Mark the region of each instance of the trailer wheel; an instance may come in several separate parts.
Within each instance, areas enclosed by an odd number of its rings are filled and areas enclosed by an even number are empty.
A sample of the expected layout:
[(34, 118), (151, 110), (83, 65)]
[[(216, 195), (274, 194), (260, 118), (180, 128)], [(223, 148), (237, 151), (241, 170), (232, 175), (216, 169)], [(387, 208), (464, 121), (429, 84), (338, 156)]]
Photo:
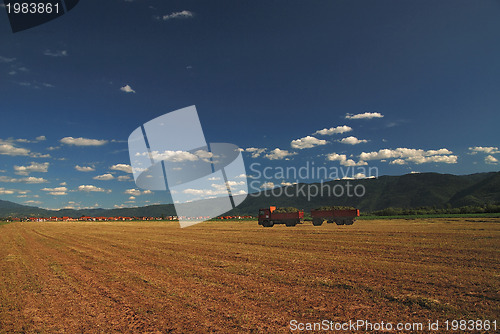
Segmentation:
[(335, 220), (335, 223), (338, 225), (344, 225), (344, 220), (342, 220), (338, 219), (340, 220)]
[(316, 226), (321, 226), (323, 223), (323, 219), (319, 219), (315, 218), (313, 220), (313, 225)]
[(353, 225), (354, 221), (355, 220), (346, 220), (345, 223), (345, 225)]

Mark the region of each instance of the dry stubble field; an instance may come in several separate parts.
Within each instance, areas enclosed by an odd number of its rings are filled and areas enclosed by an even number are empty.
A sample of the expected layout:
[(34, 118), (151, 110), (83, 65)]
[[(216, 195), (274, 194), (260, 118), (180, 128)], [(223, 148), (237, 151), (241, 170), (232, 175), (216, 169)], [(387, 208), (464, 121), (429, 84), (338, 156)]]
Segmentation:
[(499, 283), (500, 219), (477, 219), (439, 219), (358, 221), (352, 226), (323, 225), (315, 228), (309, 223), (295, 227), (262, 228), (255, 222), (206, 223), (183, 229), (170, 222), (75, 222), (13, 223), (0, 227), (0, 333), (98, 333), (127, 332), (133, 333), (248, 332), (289, 332), (289, 322), (293, 319), (303, 322), (316, 322), (326, 319), (338, 322), (361, 319), (389, 322), (426, 322), (430, 319), (495, 319), (500, 314)]

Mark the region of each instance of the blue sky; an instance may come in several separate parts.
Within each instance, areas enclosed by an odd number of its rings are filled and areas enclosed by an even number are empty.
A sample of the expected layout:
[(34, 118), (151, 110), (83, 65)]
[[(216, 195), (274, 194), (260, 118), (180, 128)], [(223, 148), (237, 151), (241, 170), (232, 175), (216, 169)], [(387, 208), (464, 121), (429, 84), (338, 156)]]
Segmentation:
[[(111, 0), (107, 1), (83, 1), (68, 14), (43, 25), (13, 35), (5, 12), (0, 13), (0, 107), (2, 130), (0, 137), (0, 199), (47, 208), (140, 206), (171, 201), (167, 193), (138, 190), (129, 171), (128, 136), (138, 126), (165, 113), (196, 104), (207, 141), (234, 143), (243, 149), (248, 175), (250, 163), (258, 163), (260, 167), (298, 167), (313, 163), (317, 166), (351, 168), (355, 174), (363, 174), (358, 167), (377, 167), (380, 175), (398, 175), (414, 172), (433, 172), (463, 174), (499, 170), (500, 72), (500, 3), (496, 1), (210, 1)], [(278, 185), (298, 181), (289, 179), (260, 180)]]

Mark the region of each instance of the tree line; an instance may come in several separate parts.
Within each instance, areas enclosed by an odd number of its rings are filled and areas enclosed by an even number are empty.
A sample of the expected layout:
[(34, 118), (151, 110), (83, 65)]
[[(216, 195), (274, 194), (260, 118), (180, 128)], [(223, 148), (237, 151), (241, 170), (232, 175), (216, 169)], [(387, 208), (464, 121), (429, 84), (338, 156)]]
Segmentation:
[(500, 213), (500, 204), (488, 204), (484, 205), (471, 206), (473, 205), (458, 207), (448, 207), (444, 208), (430, 207), (426, 206), (415, 208), (397, 208), (391, 207), (376, 211), (370, 213), (370, 215), (383, 216), (415, 215), (442, 214), (464, 214), (487, 213)]

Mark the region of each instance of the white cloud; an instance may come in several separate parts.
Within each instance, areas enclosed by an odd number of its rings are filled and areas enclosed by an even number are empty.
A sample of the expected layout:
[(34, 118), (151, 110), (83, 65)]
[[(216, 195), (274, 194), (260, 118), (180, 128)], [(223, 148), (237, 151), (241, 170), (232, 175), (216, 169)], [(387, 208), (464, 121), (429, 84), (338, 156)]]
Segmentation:
[(108, 173), (107, 173), (105, 174), (104, 174), (93, 177), (93, 179), (97, 180), (101, 180), (105, 181), (114, 179), (114, 176), (112, 174)]
[(0, 176), (0, 182), (17, 183), (23, 183), (32, 184), (45, 183), (49, 181), (45, 180), (47, 179), (34, 177), (16, 178), (11, 178), (4, 176)]
[(291, 143), (291, 147), (296, 149), (300, 149), (311, 148), (315, 146), (325, 145), (328, 142), (325, 140), (321, 140), (311, 136), (307, 136), (302, 138), (294, 140)]
[(50, 154), (44, 154), (32, 152), (28, 149), (16, 146), (15, 142), (16, 143), (35, 143), (38, 141), (31, 141), (27, 139), (14, 139), (10, 138), (6, 140), (0, 140), (0, 155), (15, 156), (28, 156), (34, 158), (50, 158)]
[(344, 161), (339, 162), (341, 163), (341, 165), (349, 167), (352, 166), (359, 166), (368, 165), (368, 163), (364, 161), (360, 160), (361, 161), (356, 162), (352, 159), (348, 159)]
[(265, 157), (266, 158), (270, 160), (281, 160), (290, 156), (296, 155), (297, 153), (286, 151), (288, 150), (282, 150), (278, 148), (277, 148), (273, 150), (268, 154), (266, 154)]
[(353, 177), (345, 176), (341, 179), (343, 180), (349, 180), (362, 179), (366, 179), (377, 178), (374, 176), (367, 177), (364, 173), (358, 173), (352, 176)]
[(234, 187), (240, 185), (244, 185), (247, 183), (244, 181), (233, 181), (229, 180), (228, 182), (227, 180), (227, 185), (231, 186), (229, 187)]
[[(34, 153), (30, 153), (30, 157), (37, 158), (49, 158), (51, 157), (50, 154), (46, 154)], [(64, 159), (65, 158), (60, 158), (60, 160)]]
[(332, 127), (328, 129), (326, 128), (317, 131), (313, 134), (326, 135), (341, 134), (347, 132), (349, 132), (353, 130), (351, 127), (344, 125), (342, 126)]
[(445, 155), (452, 154), (453, 152), (447, 149), (443, 148), (444, 149), (433, 150), (429, 150), (424, 153), (427, 155)]
[(30, 150), (23, 148), (17, 147), (15, 146), (11, 143), (3, 141), (0, 140), (0, 153), (1, 155), (14, 156), (28, 156), (31, 154)]
[(291, 186), (294, 184), (290, 182), (287, 182), (283, 180), (280, 184), (280, 185), (286, 187)]
[(136, 91), (132, 89), (130, 85), (129, 86), (128, 84), (120, 88), (120, 90), (126, 93), (136, 93)]
[(39, 141), (45, 141), (46, 140), (46, 136), (42, 136), (44, 135), (36, 137), (36, 140)]
[(260, 187), (260, 188), (265, 189), (271, 189), (275, 187), (275, 184), (272, 182), (267, 182), (263, 184)]
[(235, 177), (236, 178), (246, 178), (244, 179), (250, 178), (254, 178), (254, 176), (245, 174), (241, 174)]
[(30, 162), (32, 163), (28, 166), (14, 166), (15, 174), (20, 175), (29, 175), (29, 173), (34, 172), (41, 172), (45, 173), (48, 172), (49, 163), (48, 162), (42, 163)]
[(99, 187), (97, 187), (93, 185), (80, 185), (78, 188), (79, 191), (90, 192), (111, 192), (111, 190), (107, 190)]
[[(182, 191), (183, 194), (192, 195), (196, 197), (189, 200), (184, 202), (189, 202), (197, 199), (210, 198), (214, 198), (219, 195), (227, 195), (227, 189), (225, 184), (218, 184), (213, 183), (215, 184), (211, 184), (211, 188), (207, 189), (201, 189), (189, 188)], [(245, 184), (245, 181), (238, 181), (240, 182), (232, 181), (228, 181), (228, 185), (232, 187), (232, 191), (233, 195), (244, 194), (248, 193), (245, 191), (235, 191), (234, 187)]]
[(20, 195), (16, 197), (20, 198), (27, 197), (27, 193), (31, 191), (26, 190), (10, 189), (6, 189), (2, 187), (0, 189), (0, 195), (5, 195), (18, 194)]
[(116, 164), (110, 167), (111, 170), (121, 171), (127, 173), (132, 173), (132, 167), (130, 165), (126, 164)]
[(174, 162), (194, 161), (198, 160), (198, 156), (195, 154), (185, 151), (170, 151), (168, 150), (161, 153), (157, 151), (152, 151), (151, 154), (152, 158), (157, 161), (160, 160), (164, 160)]
[(482, 147), (479, 146), (475, 147), (469, 147), (469, 150), (472, 151), (471, 154), (475, 154), (479, 152), (489, 154), (496, 154), (500, 153), (498, 147)]
[(345, 144), (354, 145), (362, 143), (365, 143), (369, 141), (365, 140), (361, 140), (353, 136), (349, 136), (349, 137), (344, 138), (338, 141), (341, 143)]
[(157, 17), (157, 19), (161, 19), (165, 21), (173, 19), (184, 19), (193, 18), (194, 16), (194, 15), (191, 11), (185, 10), (178, 12), (174, 12), (170, 14), (161, 16), (162, 17)]
[(84, 138), (81, 137), (77, 138), (69, 137), (65, 137), (60, 140), (61, 143), (69, 145), (82, 146), (101, 146), (107, 143), (109, 141), (105, 140), (101, 140)]
[(327, 160), (334, 161), (343, 161), (347, 160), (347, 156), (344, 154), (343, 154), (332, 153), (327, 155)]
[(358, 114), (354, 114), (356, 115), (350, 114), (346, 114), (345, 118), (348, 119), (365, 119), (382, 118), (385, 116), (380, 113), (376, 112), (364, 112), (366, 113)]
[(457, 161), (458, 157), (454, 155), (436, 155), (434, 156), (416, 156), (410, 157), (406, 159), (407, 161), (416, 163), (417, 164), (427, 163), (431, 162), (442, 163), (452, 164), (457, 163)]
[(28, 200), (23, 203), (28, 204), (40, 204), (43, 202), (39, 201), (32, 200)]
[(195, 152), (195, 155), (202, 160), (206, 162), (211, 162), (211, 158), (215, 157), (213, 154), (213, 153), (203, 150), (199, 150)]
[(253, 158), (257, 158), (268, 149), (264, 148), (257, 148), (251, 147), (244, 150), (246, 152), (251, 153), (251, 157)]
[(16, 58), (9, 58), (1, 56), (0, 57), (0, 63), (8, 63), (12, 62), (16, 60)]
[(137, 197), (138, 196), (145, 195), (149, 195), (154, 193), (150, 190), (146, 190), (141, 192), (139, 189), (134, 189), (134, 188), (132, 189), (128, 189), (124, 191), (124, 195), (125, 194)]
[(489, 155), (485, 157), (485, 163), (490, 164), (496, 164), (498, 163), (498, 159), (497, 159), (491, 155)]
[(224, 189), (197, 189), (189, 188), (182, 191), (182, 193), (190, 195), (199, 196), (203, 196), (201, 197), (206, 198), (209, 196), (215, 196), (223, 194), (227, 194), (227, 188), (226, 190), (224, 185)]
[(391, 160), (390, 164), (405, 165), (406, 163), (407, 162), (403, 159), (396, 159), (392, 161)]
[(389, 162), (395, 164), (402, 164), (402, 160), (419, 164), (431, 162), (444, 163), (452, 164), (457, 162), (458, 157), (456, 155), (452, 155), (453, 152), (447, 149), (430, 150), (426, 151), (421, 149), (398, 148), (394, 149), (384, 149), (374, 152), (362, 152), (359, 156), (361, 160), (374, 160), (395, 159), (396, 162)]
[(77, 171), (84, 172), (90, 172), (95, 171), (95, 168), (94, 167), (86, 166), (82, 166), (76, 165), (75, 168)]
[(120, 175), (122, 176), (118, 176), (117, 179), (119, 181), (127, 181), (131, 179), (129, 176), (125, 175)]
[(62, 196), (67, 195), (67, 190), (69, 190), (65, 187), (58, 187), (54, 188), (44, 188), (40, 190), (47, 192), (51, 195), (58, 196)]
[(180, 162), (201, 160), (210, 163), (212, 157), (216, 158), (212, 153), (205, 150), (199, 150), (193, 153), (186, 151), (173, 151), (167, 150), (163, 152), (153, 151), (150, 153), (148, 152), (140, 153), (136, 153), (136, 156), (148, 156), (148, 158), (151, 153), (151, 156), (154, 160), (160, 161)]
[(341, 165), (349, 167), (352, 166), (358, 166), (367, 165), (366, 161), (361, 160), (356, 163), (355, 161), (351, 159), (347, 159), (347, 156), (344, 154), (331, 153), (327, 155), (327, 160), (332, 161), (339, 161)]
[[(17, 74), (21, 72), (25, 72), (23, 73), (29, 72), (29, 69), (23, 66), (19, 66), (15, 64), (11, 64), (10, 66), (11, 70), (7, 73), (12, 76)], [(1, 64), (1, 60), (0, 62)], [(18, 82), (17, 84), (19, 84)]]
[[(49, 83), (43, 82), (39, 82), (35, 80), (31, 81), (28, 81), (14, 82), (20, 86), (26, 87), (30, 87), (36, 89), (48, 88), (52, 88), (55, 87), (55, 86)], [(14, 75), (18, 72), (13, 71), (8, 74)], [(24, 68), (25, 72), (29, 70)], [(24, 69), (22, 68), (18, 68), (18, 70)]]
[(43, 54), (47, 56), (56, 57), (64, 57), (68, 55), (67, 51), (65, 50), (57, 51), (45, 50)]
[(128, 189), (123, 193), (134, 196), (139, 196), (141, 195), (141, 191), (137, 189)]

